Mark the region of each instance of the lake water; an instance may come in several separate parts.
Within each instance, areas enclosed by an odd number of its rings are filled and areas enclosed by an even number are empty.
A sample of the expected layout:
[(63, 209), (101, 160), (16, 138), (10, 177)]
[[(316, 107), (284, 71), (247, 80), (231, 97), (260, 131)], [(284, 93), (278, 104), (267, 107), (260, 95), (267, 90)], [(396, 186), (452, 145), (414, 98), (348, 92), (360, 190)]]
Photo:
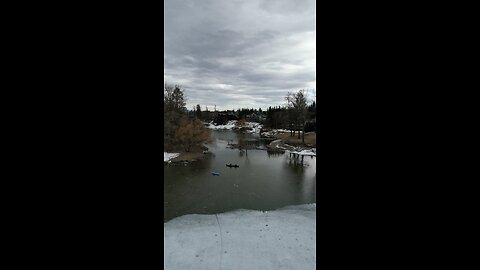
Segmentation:
[[(238, 143), (239, 138), (250, 140), (259, 139), (258, 134), (240, 134), (229, 130), (223, 131), (212, 130), (211, 134), (216, 140), (207, 146), (214, 156), (210, 158), (185, 165), (164, 165), (164, 221), (187, 214), (209, 214), (220, 213), (238, 209), (271, 210), (290, 205), (316, 203), (316, 158), (305, 156), (302, 164), (287, 154), (277, 154), (273, 155), (264, 150), (250, 150), (242, 153), (237, 149), (227, 149), (228, 142)], [(239, 165), (239, 168), (230, 168), (225, 166), (230, 163)], [(212, 175), (211, 171), (220, 172), (219, 176)], [(260, 141), (256, 144), (261, 146), (268, 142)]]

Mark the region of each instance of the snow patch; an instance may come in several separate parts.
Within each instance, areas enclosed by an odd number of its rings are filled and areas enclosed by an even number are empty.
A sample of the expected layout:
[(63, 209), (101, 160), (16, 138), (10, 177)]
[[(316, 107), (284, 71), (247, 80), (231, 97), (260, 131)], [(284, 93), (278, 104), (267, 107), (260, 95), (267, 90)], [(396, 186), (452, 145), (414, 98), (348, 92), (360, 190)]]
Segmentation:
[(253, 122), (246, 122), (245, 125), (245, 127), (248, 127), (252, 129), (250, 130), (248, 130), (247, 133), (260, 133), (260, 131), (263, 127), (264, 126), (259, 123)]
[(273, 137), (279, 133), (288, 133), (291, 131), (284, 129), (272, 129), (272, 130), (261, 133), (264, 137)]
[(208, 124), (207, 128), (217, 130), (226, 130), (232, 129), (234, 128), (237, 121), (235, 120), (230, 120), (232, 121), (228, 121), (225, 125), (214, 125), (213, 122), (208, 123)]
[(316, 156), (316, 150), (314, 147), (313, 149), (309, 149), (298, 151), (288, 151), (289, 153), (302, 155), (307, 156)]
[[(205, 126), (210, 129), (217, 130), (232, 130), (237, 127), (236, 126), (237, 120), (230, 120), (224, 125), (214, 125), (212, 121)], [(241, 127), (247, 127), (252, 129), (245, 132), (249, 133), (259, 133), (263, 126), (259, 123), (253, 122), (246, 122), (244, 123), (246, 124)]]
[(181, 154), (177, 153), (170, 153), (164, 152), (164, 162), (166, 162), (170, 160), (179, 156)]

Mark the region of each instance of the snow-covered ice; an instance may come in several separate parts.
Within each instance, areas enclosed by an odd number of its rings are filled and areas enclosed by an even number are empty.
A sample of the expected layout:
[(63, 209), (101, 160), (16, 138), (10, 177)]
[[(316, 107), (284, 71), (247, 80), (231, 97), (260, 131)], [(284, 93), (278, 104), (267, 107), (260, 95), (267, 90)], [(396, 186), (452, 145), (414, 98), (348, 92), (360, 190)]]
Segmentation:
[(315, 269), (316, 265), (316, 204), (308, 204), (306, 205), (290, 206), (272, 211), (239, 210), (213, 215), (188, 215), (176, 218), (164, 223), (164, 268), (169, 270), (182, 269), (273, 269)]
[(164, 162), (166, 162), (170, 160), (171, 159), (175, 158), (181, 154), (177, 153), (170, 153), (164, 152)]

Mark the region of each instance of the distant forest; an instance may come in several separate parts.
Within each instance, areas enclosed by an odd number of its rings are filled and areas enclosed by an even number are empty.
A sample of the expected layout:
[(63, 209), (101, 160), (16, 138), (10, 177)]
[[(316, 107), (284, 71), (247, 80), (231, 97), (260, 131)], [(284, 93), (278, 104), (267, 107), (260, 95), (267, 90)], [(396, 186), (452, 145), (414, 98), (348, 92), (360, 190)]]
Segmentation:
[[(195, 106), (192, 110), (188, 112), (189, 117), (195, 117), (204, 121), (209, 122), (213, 121), (214, 124), (222, 125), (231, 120), (242, 120), (262, 123), (265, 128), (276, 129), (301, 129), (303, 117), (305, 121), (305, 132), (311, 132), (316, 130), (316, 102), (314, 101), (309, 104), (305, 104), (305, 107), (298, 109), (293, 105), (277, 106), (271, 106), (266, 110), (250, 108), (243, 108), (235, 110), (209, 111), (207, 106), (203, 111), (200, 105)], [(305, 111), (303, 115), (303, 110)]]

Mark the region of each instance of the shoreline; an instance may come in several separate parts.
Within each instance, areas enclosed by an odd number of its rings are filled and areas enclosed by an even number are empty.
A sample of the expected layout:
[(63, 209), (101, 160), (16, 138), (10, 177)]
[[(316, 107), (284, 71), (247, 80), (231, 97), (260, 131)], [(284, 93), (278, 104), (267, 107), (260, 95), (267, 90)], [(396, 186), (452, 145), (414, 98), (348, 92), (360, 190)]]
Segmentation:
[[(307, 154), (301, 152), (310, 151), (316, 152), (316, 132), (311, 132), (305, 133), (305, 144), (302, 144), (302, 139), (298, 139), (298, 135), (290, 136), (290, 131), (279, 129), (275, 129), (260, 133), (262, 139), (272, 139), (273, 141), (266, 145), (266, 149), (258, 148), (252, 148), (248, 147), (247, 149), (265, 150), (269, 152), (283, 152), (288, 151), (292, 153)], [(203, 146), (196, 149), (190, 152), (180, 151), (173, 153), (169, 153), (163, 152), (169, 155), (177, 155), (167, 160), (164, 157), (164, 163), (169, 164), (176, 164), (181, 163), (186, 164), (200, 160), (203, 160), (209, 158), (215, 154), (209, 152), (207, 147)], [(240, 146), (237, 144), (233, 144), (228, 146), (231, 148), (236, 149)], [(226, 130), (231, 130), (238, 133), (238, 130), (231, 128), (226, 128)], [(262, 136), (265, 132), (267, 136)]]
[(184, 152), (176, 153), (179, 155), (167, 161), (164, 161), (164, 163), (172, 164), (181, 163), (188, 163), (209, 158), (212, 154), (211, 152), (200, 150), (201, 151)]

